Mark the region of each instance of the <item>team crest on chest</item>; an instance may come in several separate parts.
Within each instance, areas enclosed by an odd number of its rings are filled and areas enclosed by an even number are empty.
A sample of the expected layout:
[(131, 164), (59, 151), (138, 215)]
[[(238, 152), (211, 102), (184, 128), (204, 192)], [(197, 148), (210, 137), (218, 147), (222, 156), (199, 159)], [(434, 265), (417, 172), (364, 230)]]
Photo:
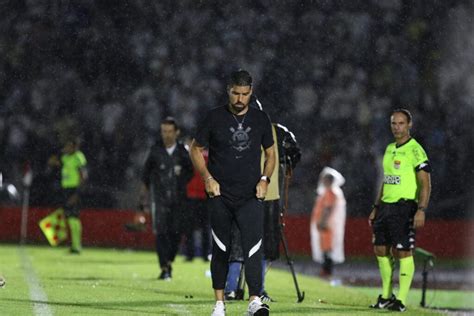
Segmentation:
[(240, 123), (236, 131), (236, 129), (230, 126), (230, 130), (232, 133), (232, 137), (231, 139), (232, 147), (238, 151), (241, 152), (249, 148), (251, 143), (251, 142), (248, 134), (251, 130), (250, 126), (245, 129), (243, 127)]
[(400, 169), (401, 161), (397, 160), (395, 160), (394, 163), (394, 168), (396, 169)]

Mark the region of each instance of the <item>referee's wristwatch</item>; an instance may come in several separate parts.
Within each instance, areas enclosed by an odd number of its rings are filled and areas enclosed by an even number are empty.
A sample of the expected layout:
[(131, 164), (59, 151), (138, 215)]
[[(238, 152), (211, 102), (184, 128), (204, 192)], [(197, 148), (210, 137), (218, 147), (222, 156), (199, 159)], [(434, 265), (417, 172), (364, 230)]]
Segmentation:
[(270, 181), (270, 178), (264, 175), (262, 175), (260, 179), (261, 180), (266, 181), (269, 185)]

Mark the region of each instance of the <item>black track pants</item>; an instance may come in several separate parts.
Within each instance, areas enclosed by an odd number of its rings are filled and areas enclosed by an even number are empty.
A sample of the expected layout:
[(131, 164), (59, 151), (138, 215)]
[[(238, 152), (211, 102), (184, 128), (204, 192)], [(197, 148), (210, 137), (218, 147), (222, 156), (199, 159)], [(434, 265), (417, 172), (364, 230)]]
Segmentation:
[(241, 242), (244, 255), (245, 273), (246, 280), (249, 288), (249, 295), (259, 295), (262, 284), (261, 264), (263, 249), (262, 239), (263, 233), (263, 203), (255, 198), (236, 202), (228, 200), (221, 196), (207, 200), (210, 214), (213, 243), (211, 269), (213, 285), (213, 289), (224, 289), (228, 270), (228, 262), (231, 249), (232, 227), (232, 221), (236, 222), (241, 232)]

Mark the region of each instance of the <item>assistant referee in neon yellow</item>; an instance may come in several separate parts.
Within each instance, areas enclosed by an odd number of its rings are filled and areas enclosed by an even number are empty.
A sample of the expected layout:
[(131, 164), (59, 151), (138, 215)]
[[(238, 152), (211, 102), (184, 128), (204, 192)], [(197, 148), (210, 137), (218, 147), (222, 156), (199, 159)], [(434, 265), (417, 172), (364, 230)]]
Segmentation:
[(80, 191), (87, 178), (87, 171), (86, 167), (87, 163), (85, 156), (78, 148), (78, 141), (74, 140), (67, 140), (63, 148), (63, 153), (61, 156), (61, 186), (63, 194), (63, 207), (70, 231), (71, 245), (70, 252), (74, 254), (79, 254), (82, 247), (81, 243), (82, 235), (82, 225), (79, 217), (80, 213), (79, 203), (80, 199)]
[[(412, 127), (412, 115), (407, 109), (397, 109), (392, 112), (390, 120), (391, 128), (395, 141), (387, 146), (383, 158), (383, 183), (375, 201), (372, 211), (369, 217), (369, 224), (373, 229), (373, 243), (382, 281), (382, 293), (375, 304), (371, 305), (372, 308), (385, 309), (402, 312), (406, 310), (406, 301), (415, 270), (413, 255), (413, 251), (415, 243), (415, 230), (424, 226), (425, 220), (425, 210), (428, 205), (431, 189), (430, 173), (431, 169), (429, 161), (424, 148), (409, 134)], [(399, 291), (396, 297), (392, 291), (392, 277), (394, 266), (394, 259), (399, 260)]]

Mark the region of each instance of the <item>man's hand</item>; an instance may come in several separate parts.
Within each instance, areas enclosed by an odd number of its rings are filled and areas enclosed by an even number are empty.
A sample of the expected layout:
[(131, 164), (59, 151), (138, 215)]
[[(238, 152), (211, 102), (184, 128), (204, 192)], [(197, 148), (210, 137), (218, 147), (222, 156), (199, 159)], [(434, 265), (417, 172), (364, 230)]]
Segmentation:
[(139, 196), (139, 203), (138, 208), (139, 210), (147, 213), (150, 214), (149, 196), (149, 192), (147, 186), (144, 184), (146, 183), (142, 183), (140, 187)]
[(132, 222), (127, 223), (124, 225), (127, 231), (134, 232), (142, 232), (146, 231), (146, 226), (147, 228), (145, 213), (142, 211), (140, 211), (135, 213), (134, 217)]
[(47, 163), (49, 167), (60, 167), (61, 165), (61, 163), (57, 155), (52, 155), (48, 160), (48, 162)]
[(209, 178), (205, 180), (205, 189), (210, 198), (213, 198), (221, 195), (220, 190), (220, 185), (214, 178), (210, 177)]
[(326, 230), (328, 229), (328, 225), (327, 221), (321, 221), (317, 223), (317, 226), (318, 230)]
[(371, 212), (368, 219), (369, 226), (372, 226), (375, 219), (376, 218), (377, 208), (374, 207)]
[(256, 195), (257, 199), (264, 200), (266, 195), (268, 186), (268, 182), (264, 180), (260, 180), (257, 184), (256, 189)]
[(423, 227), (425, 222), (425, 212), (422, 210), (418, 209), (416, 213), (415, 212), (414, 221), (414, 227), (415, 229)]

